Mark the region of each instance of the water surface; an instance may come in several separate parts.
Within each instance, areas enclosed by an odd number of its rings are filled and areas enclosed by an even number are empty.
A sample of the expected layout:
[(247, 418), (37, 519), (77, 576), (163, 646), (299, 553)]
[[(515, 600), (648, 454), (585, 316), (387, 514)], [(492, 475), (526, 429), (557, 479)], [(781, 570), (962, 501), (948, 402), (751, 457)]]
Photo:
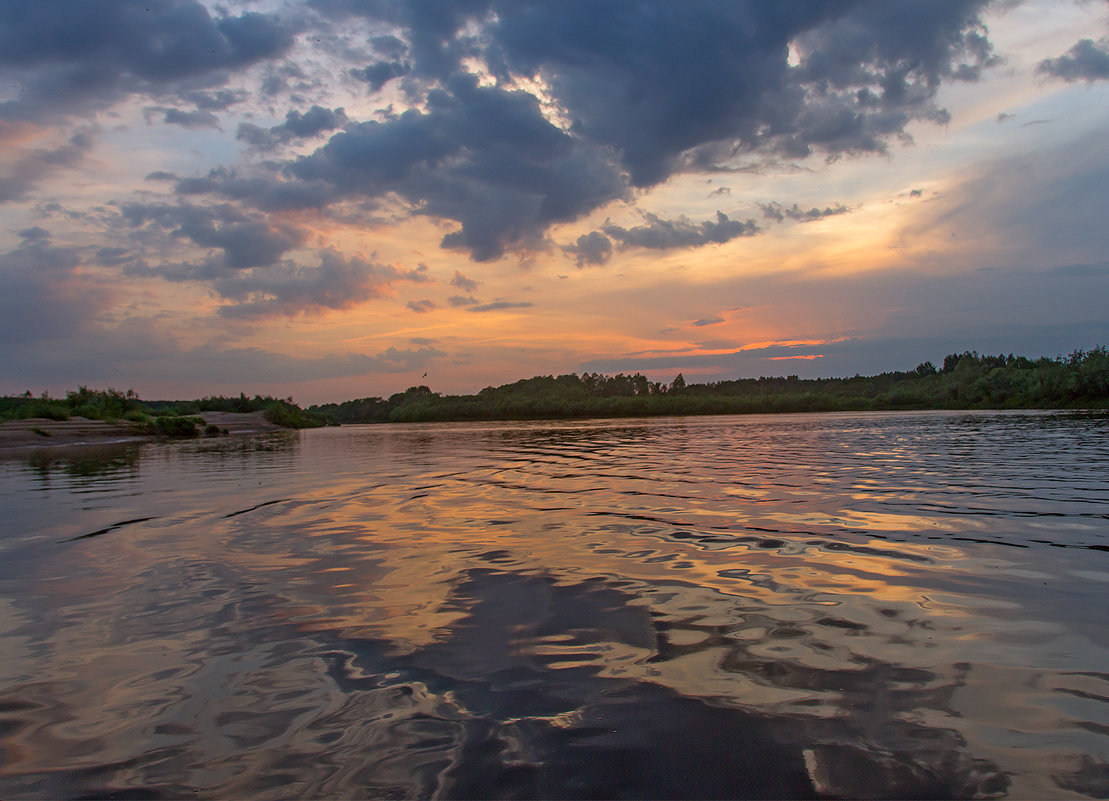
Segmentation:
[(0, 461), (0, 797), (380, 798), (597, 797), (1109, 797), (1109, 416), (1068, 413), (878, 413), (475, 424), (357, 426), (239, 438), (48, 451)]

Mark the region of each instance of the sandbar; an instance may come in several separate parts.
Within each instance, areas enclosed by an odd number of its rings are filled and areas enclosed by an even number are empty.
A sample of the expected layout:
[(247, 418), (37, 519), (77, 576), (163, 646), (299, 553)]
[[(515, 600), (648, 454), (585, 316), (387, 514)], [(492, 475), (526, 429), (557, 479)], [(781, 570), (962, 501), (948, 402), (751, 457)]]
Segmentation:
[[(159, 439), (141, 425), (122, 420), (114, 421), (91, 420), (83, 417), (73, 417), (65, 422), (43, 418), (32, 418), (0, 422), (0, 454), (11, 454), (34, 449)], [(213, 424), (233, 435), (261, 433), (285, 429), (265, 419), (263, 411), (247, 413), (217, 412), (203, 412), (193, 416), (202, 418), (205, 425)]]

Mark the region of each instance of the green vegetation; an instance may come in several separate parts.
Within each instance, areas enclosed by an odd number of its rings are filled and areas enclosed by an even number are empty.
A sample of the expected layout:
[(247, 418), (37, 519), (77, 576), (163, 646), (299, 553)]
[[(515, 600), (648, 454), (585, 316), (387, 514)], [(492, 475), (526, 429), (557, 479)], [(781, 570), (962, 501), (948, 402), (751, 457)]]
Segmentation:
[[(64, 399), (55, 399), (46, 394), (34, 398), (29, 391), (20, 397), (0, 397), (0, 420), (40, 418), (62, 421), (75, 417), (129, 424), (134, 430), (166, 436), (179, 437), (199, 436), (204, 421), (198, 416), (204, 412), (262, 412), (267, 419), (278, 425), (293, 428), (324, 426), (327, 421), (323, 417), (306, 412), (288, 399), (280, 399), (267, 396), (209, 397), (188, 401), (142, 401), (133, 390), (122, 391), (115, 389), (95, 390), (82, 386), (76, 390), (67, 392)], [(202, 430), (208, 437), (228, 432), (213, 424)]]
[(304, 428), (319, 427), (327, 424), (327, 420), (318, 415), (314, 415), (302, 409), (293, 402), (291, 398), (280, 399), (269, 396), (256, 395), (252, 397), (241, 394), (237, 396), (207, 396), (197, 400), (183, 401), (148, 401), (144, 403), (153, 414), (196, 415), (205, 412), (225, 412), (240, 413), (263, 412), (266, 419), (275, 424), (291, 428)]
[(667, 386), (637, 374), (608, 376), (595, 374), (534, 377), (464, 396), (441, 395), (419, 385), (387, 398), (366, 398), (312, 407), (307, 411), (340, 423), (487, 420), (824, 411), (927, 409), (1103, 408), (1109, 408), (1109, 349), (1099, 347), (1055, 359), (981, 355), (972, 351), (946, 356), (941, 369), (927, 361), (911, 371), (828, 379), (772, 378), (745, 379), (688, 385), (680, 374)]
[(157, 433), (171, 437), (197, 437), (200, 432), (199, 427), (203, 422), (202, 418), (181, 416), (160, 416), (154, 419), (154, 427)]
[(828, 379), (801, 379), (797, 376), (734, 380), (688, 385), (680, 373), (670, 384), (656, 383), (639, 374), (538, 376), (463, 396), (440, 395), (426, 386), (416, 386), (387, 398), (371, 397), (302, 409), (291, 400), (265, 396), (214, 396), (188, 401), (142, 401), (133, 391), (93, 390), (83, 386), (60, 399), (30, 395), (0, 398), (0, 420), (38, 418), (66, 420), (74, 416), (127, 423), (140, 430), (167, 436), (217, 436), (227, 431), (198, 417), (205, 412), (262, 412), (267, 420), (292, 429), (343, 423), (539, 419), (821, 411), (954, 409), (1083, 408), (1109, 409), (1109, 348), (1099, 347), (1052, 359), (981, 355), (971, 351), (947, 356), (940, 368), (927, 361), (911, 371)]

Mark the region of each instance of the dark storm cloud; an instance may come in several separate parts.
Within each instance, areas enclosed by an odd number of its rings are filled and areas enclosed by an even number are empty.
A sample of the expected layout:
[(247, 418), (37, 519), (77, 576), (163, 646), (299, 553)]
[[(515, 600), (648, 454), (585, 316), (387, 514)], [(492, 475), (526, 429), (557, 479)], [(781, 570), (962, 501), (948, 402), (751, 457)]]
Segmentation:
[(391, 192), (409, 201), (422, 213), (460, 222), (461, 229), (443, 237), (442, 247), (467, 250), (478, 261), (497, 259), (509, 248), (534, 246), (551, 223), (569, 221), (626, 193), (626, 186), (617, 169), (597, 149), (584, 147), (544, 118), (537, 99), (528, 93), (478, 86), (472, 75), (452, 77), (445, 88), (429, 93), (426, 112), (410, 110), (387, 122), (364, 122), (336, 135), (320, 150), (291, 164), (291, 174), (304, 181), (317, 181), (334, 187), (336, 195), (379, 197)]
[(576, 257), (578, 267), (582, 268), (588, 265), (603, 265), (610, 259), (613, 252), (612, 241), (602, 233), (595, 231), (579, 236), (575, 244), (562, 247), (563, 251)]
[(221, 251), (220, 257), (208, 260), (194, 277), (213, 277), (221, 272), (239, 270), (273, 264), (288, 251), (301, 246), (306, 240), (308, 232), (294, 224), (273, 222), (250, 216), (229, 205), (206, 207), (187, 205), (127, 203), (120, 207), (122, 218), (131, 228), (164, 233), (174, 238), (187, 239), (199, 247)]
[[(647, 187), (667, 179), (698, 148), (728, 143), (747, 151), (761, 149), (800, 157), (818, 149), (831, 155), (880, 150), (913, 119), (945, 119), (932, 100), (942, 79), (975, 79), (993, 57), (978, 17), (985, 0), (956, 0), (940, 3), (918, 0), (893, 4), (875, 0), (840, 0), (836, 2), (645, 2), (559, 3), (472, 1), (434, 3), (431, 14), (423, 3), (317, 0), (316, 8), (335, 17), (355, 13), (395, 27), (411, 46), (405, 54), (415, 75), (444, 79), (459, 70), (464, 55), (482, 54), (497, 75), (543, 76), (572, 120), (574, 136), (614, 151), (635, 186)], [(796, 67), (789, 65), (787, 45), (793, 40), (802, 46), (802, 62)], [(476, 41), (463, 33), (481, 28)]]
[(603, 229), (605, 235), (627, 247), (631, 246), (651, 249), (695, 248), (709, 244), (721, 244), (741, 236), (753, 236), (761, 230), (753, 220), (742, 221), (732, 220), (721, 212), (717, 212), (717, 219), (696, 223), (683, 217), (675, 220), (666, 220), (649, 213), (643, 214), (648, 224), (628, 229), (614, 225), (606, 225)]
[(46, 6), (39, 0), (7, 0), (0, 15), (0, 65), (18, 89), (18, 97), (0, 104), (0, 117), (11, 119), (45, 119), (90, 110), (134, 92), (158, 94), (181, 88), (186, 81), (224, 82), (227, 73), (282, 54), (291, 46), (294, 34), (292, 27), (275, 16), (247, 11), (237, 16), (214, 16), (197, 0), (115, 0), (106, 3), (83, 0), (53, 0)]
[(294, 109), (287, 112), (285, 122), (267, 129), (248, 123), (241, 123), (238, 128), (237, 138), (251, 146), (261, 150), (267, 150), (296, 139), (308, 138), (341, 127), (347, 123), (348, 119), (343, 108), (329, 109), (314, 104), (310, 109), (302, 114)]
[[(6, 159), (8, 163), (0, 176), (0, 204), (24, 199), (35, 189), (42, 180), (58, 169), (75, 165), (93, 146), (93, 134), (86, 130), (73, 135), (65, 143), (53, 148), (12, 148), (14, 158)], [(6, 137), (5, 124), (0, 119), (0, 145)]]
[[(616, 149), (635, 186), (655, 185), (681, 166), (686, 151), (720, 141), (802, 157), (815, 149), (834, 154), (882, 150), (888, 137), (900, 134), (911, 119), (942, 119), (932, 100), (943, 78), (971, 76), (992, 57), (978, 19), (982, 0), (936, 3), (925, 0), (896, 3), (871, 0), (863, 2), (728, 2), (556, 4), (506, 2), (496, 4), (497, 21), (488, 28), (490, 59), (504, 71), (546, 77), (583, 137)], [(796, 69), (787, 62), (787, 44), (799, 43), (803, 60)]]
[(788, 208), (776, 202), (758, 204), (763, 213), (765, 218), (774, 220), (781, 223), (787, 218), (799, 222), (813, 222), (831, 216), (835, 216), (848, 213), (851, 209), (841, 204), (837, 204), (820, 209), (815, 207), (807, 210), (802, 209), (795, 203)]
[(1109, 79), (1109, 39), (1102, 39), (1097, 42), (1087, 38), (1079, 41), (1062, 56), (1046, 59), (1040, 62), (1036, 71), (1070, 82), (1082, 80), (1089, 82), (1096, 80)]
[[(647, 2), (549, 3), (490, 0), (314, 0), (313, 9), (337, 27), (357, 15), (379, 33), (368, 41), (378, 60), (355, 72), (373, 88), (403, 75), (403, 89), (415, 107), (383, 119), (348, 126), (319, 149), (266, 174), (244, 179), (232, 170), (178, 183), (181, 194), (216, 193), (268, 210), (323, 207), (345, 199), (375, 203), (387, 197), (401, 199), (416, 213), (454, 221), (461, 227), (443, 236), (441, 247), (466, 251), (477, 262), (547, 246), (546, 233), (553, 224), (572, 221), (616, 199), (629, 199), (629, 186), (647, 188), (678, 172), (733, 169), (736, 157), (763, 159), (884, 152), (890, 139), (907, 140), (906, 126), (919, 119), (942, 123), (949, 117), (934, 101), (943, 80), (973, 80), (994, 59), (978, 15), (987, 0), (930, 1), (834, 0), (827, 2)], [(602, 232), (625, 246), (687, 247), (755, 233), (753, 221), (669, 222), (657, 219), (646, 226)], [(568, 127), (551, 122), (534, 94), (507, 89), (515, 78), (540, 79)], [(295, 134), (288, 123), (269, 129), (244, 124), (239, 136), (263, 149)], [(595, 238), (569, 246), (582, 265), (604, 260), (602, 240)], [(466, 58), (482, 61), (502, 83), (480, 85)], [(273, 55), (289, 31), (267, 16), (274, 33)], [(230, 22), (204, 17), (219, 32)], [(790, 62), (791, 43), (800, 61)]]
[(216, 279), (212, 284), (220, 295), (235, 302), (220, 309), (221, 315), (228, 317), (292, 316), (301, 313), (311, 313), (326, 309), (346, 309), (365, 301), (384, 296), (396, 282), (405, 281), (420, 283), (429, 280), (421, 271), (402, 271), (390, 265), (377, 264), (356, 256), (348, 258), (331, 249), (319, 252), (320, 266), (310, 268), (288, 261), (262, 269), (257, 268)]
[(371, 43), (382, 56), (398, 56), (408, 53), (414, 70), (422, 76), (443, 79), (456, 72), (462, 58), (479, 53), (479, 44), (474, 37), (466, 34), (463, 30), (467, 23), (479, 20), (486, 16), (492, 5), (488, 0), (343, 0), (310, 0), (310, 4), (319, 12), (334, 19), (359, 16), (400, 28), (407, 43), (392, 35), (373, 37)]

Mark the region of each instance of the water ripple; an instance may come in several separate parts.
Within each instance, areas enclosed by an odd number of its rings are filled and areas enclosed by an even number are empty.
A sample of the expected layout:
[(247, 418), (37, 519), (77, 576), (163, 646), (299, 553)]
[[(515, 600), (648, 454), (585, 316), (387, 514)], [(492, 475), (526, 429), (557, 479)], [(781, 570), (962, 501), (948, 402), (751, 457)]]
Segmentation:
[(7, 797), (973, 797), (1105, 797), (1109, 772), (1109, 613), (1102, 602), (1109, 569), (1109, 420), (1104, 415), (909, 413), (355, 427), (171, 445), (135, 445), (0, 466), (0, 499), (7, 525), (0, 552), (0, 795)]

